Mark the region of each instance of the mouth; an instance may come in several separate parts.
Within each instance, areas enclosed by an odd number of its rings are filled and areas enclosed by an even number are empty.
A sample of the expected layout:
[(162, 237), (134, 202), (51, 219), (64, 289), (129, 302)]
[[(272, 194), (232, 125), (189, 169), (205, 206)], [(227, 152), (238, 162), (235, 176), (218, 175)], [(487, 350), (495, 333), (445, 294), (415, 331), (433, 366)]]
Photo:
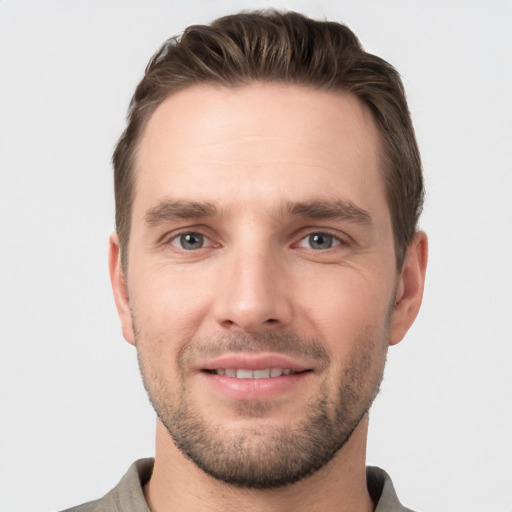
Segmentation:
[(300, 393), (301, 386), (306, 386), (310, 376), (316, 372), (310, 361), (301, 361), (296, 358), (280, 354), (264, 353), (257, 354), (251, 353), (237, 353), (235, 354), (226, 354), (216, 358), (203, 361), (197, 368), (202, 376), (206, 385), (205, 391), (213, 400), (221, 396), (235, 401), (268, 400), (280, 397), (290, 397), (296, 393)]
[(295, 371), (289, 368), (273, 368), (255, 369), (255, 370), (243, 368), (218, 368), (220, 369), (208, 370), (203, 370), (207, 373), (214, 375), (219, 375), (239, 379), (266, 379), (292, 375), (309, 371), (312, 370)]
[(228, 353), (215, 358), (199, 361), (196, 369), (209, 374), (240, 379), (268, 379), (294, 375), (308, 371), (313, 371), (314, 366), (308, 360), (301, 361), (295, 358), (281, 354), (273, 353)]

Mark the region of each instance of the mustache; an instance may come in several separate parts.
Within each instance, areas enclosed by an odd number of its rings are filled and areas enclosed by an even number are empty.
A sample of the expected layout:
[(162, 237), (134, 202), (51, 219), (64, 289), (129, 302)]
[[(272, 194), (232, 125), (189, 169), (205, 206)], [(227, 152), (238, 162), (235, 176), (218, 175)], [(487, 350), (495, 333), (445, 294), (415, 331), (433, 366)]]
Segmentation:
[(324, 346), (317, 340), (313, 338), (307, 338), (291, 333), (281, 333), (271, 332), (251, 334), (237, 332), (222, 335), (213, 339), (200, 339), (194, 340), (182, 348), (178, 357), (179, 363), (188, 363), (198, 357), (205, 357), (210, 358), (217, 357), (229, 352), (236, 353), (251, 353), (272, 352), (290, 356), (303, 357), (314, 360), (322, 366), (327, 366), (331, 360)]

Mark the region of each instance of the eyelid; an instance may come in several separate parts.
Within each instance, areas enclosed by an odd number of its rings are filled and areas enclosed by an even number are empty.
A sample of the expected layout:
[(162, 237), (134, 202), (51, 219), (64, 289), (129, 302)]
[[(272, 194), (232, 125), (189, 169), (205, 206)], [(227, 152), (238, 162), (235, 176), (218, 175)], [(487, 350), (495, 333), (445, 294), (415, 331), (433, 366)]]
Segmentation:
[[(219, 247), (223, 244), (215, 241), (209, 232), (210, 230), (202, 226), (188, 226), (165, 233), (158, 241), (157, 244), (167, 245), (171, 245), (177, 249), (186, 252), (192, 252), (170, 243), (174, 240), (185, 234), (195, 234), (203, 236), (207, 244), (200, 249), (215, 247)], [(303, 228), (293, 237), (296, 241), (291, 246), (306, 248), (299, 245), (310, 236), (314, 234), (325, 234), (333, 237), (337, 243), (330, 248), (350, 245), (355, 241), (347, 234), (338, 230), (327, 228), (323, 228), (316, 226)]]
[(192, 234), (201, 235), (204, 239), (206, 245), (200, 248), (195, 251), (197, 251), (201, 249), (213, 247), (220, 247), (220, 243), (214, 241), (211, 235), (207, 234), (208, 230), (203, 227), (199, 226), (188, 226), (183, 228), (182, 228), (168, 232), (160, 238), (159, 243), (163, 245), (171, 246), (179, 250), (186, 252), (192, 252), (185, 249), (181, 248), (177, 245), (170, 243), (173, 241), (184, 235), (188, 234)]
[(313, 228), (307, 228), (306, 232), (302, 229), (297, 242), (292, 245), (303, 248), (308, 249), (308, 247), (301, 246), (300, 244), (312, 235), (317, 234), (322, 234), (331, 236), (337, 243), (330, 248), (324, 250), (326, 251), (333, 248), (341, 246), (349, 246), (352, 242), (352, 238), (345, 233), (327, 228), (311, 227)]
[[(205, 236), (200, 233), (194, 232), (189, 232), (187, 233), (183, 233), (170, 238), (168, 244), (173, 246), (180, 250), (188, 252), (189, 250), (194, 252), (205, 248), (209, 246), (209, 239)], [(188, 235), (193, 235), (196, 237), (201, 239), (202, 245), (196, 249), (188, 249), (181, 246), (182, 245), (181, 241), (182, 237)]]

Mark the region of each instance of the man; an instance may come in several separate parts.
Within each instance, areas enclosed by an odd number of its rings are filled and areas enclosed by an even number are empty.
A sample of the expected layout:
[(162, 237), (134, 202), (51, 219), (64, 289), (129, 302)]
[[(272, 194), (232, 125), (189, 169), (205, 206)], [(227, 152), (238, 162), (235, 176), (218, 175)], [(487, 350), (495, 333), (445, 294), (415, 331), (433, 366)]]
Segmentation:
[(381, 382), (388, 346), (399, 343), (416, 317), (421, 302), (427, 257), (427, 238), (416, 229), (423, 198), (421, 163), (400, 79), (390, 64), (363, 51), (353, 33), (341, 24), (312, 21), (296, 13), (246, 13), (219, 19), (210, 26), (191, 26), (181, 37), (168, 40), (152, 59), (130, 105), (128, 124), (114, 152), (117, 232), (110, 239), (110, 273), (124, 338), (136, 347), (145, 388), (158, 415), (155, 458), (136, 462), (114, 490), (100, 500), (72, 509), (83, 511), (266, 510), (403, 511), (389, 478), (381, 469), (364, 467), (368, 412)]

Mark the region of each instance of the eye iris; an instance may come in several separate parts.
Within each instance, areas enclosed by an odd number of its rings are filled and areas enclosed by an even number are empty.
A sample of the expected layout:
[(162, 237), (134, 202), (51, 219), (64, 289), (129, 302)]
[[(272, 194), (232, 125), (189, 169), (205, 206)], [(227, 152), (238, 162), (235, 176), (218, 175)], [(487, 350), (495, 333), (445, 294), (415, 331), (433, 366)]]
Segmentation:
[(310, 246), (314, 249), (328, 249), (332, 247), (333, 241), (333, 236), (323, 233), (317, 233), (309, 236)]
[(201, 248), (204, 242), (204, 238), (202, 235), (194, 233), (188, 233), (180, 236), (180, 242), (181, 246), (185, 249), (191, 250), (195, 250)]

